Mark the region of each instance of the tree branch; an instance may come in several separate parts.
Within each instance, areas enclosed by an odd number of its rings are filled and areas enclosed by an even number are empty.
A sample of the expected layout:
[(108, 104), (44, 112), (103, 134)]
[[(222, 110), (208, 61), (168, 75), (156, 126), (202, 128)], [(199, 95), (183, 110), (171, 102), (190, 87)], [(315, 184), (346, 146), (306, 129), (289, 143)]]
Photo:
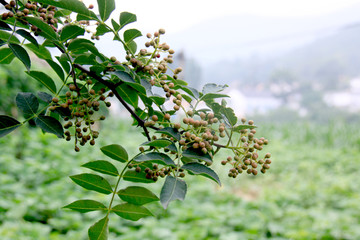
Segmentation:
[[(151, 141), (151, 140), (147, 127), (145, 127), (145, 121), (138, 116), (119, 94), (116, 89), (117, 85), (111, 82), (107, 81), (106, 81), (100, 77), (95, 73), (84, 68), (80, 65), (78, 64), (74, 64), (73, 66), (78, 69), (85, 73), (99, 82), (103, 84), (111, 90), (120, 102), (126, 109), (135, 119), (138, 123), (139, 124), (137, 125), (142, 127), (148, 140)], [(159, 130), (159, 128), (155, 127), (151, 127), (152, 129)]]
[(8, 5), (8, 3), (4, 0), (0, 0), (0, 3), (5, 6), (6, 5)]

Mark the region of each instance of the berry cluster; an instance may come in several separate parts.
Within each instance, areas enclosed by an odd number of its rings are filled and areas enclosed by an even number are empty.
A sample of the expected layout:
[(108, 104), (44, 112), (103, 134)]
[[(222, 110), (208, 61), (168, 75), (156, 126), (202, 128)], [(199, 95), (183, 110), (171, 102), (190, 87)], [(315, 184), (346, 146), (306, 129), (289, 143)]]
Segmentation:
[[(46, 23), (56, 32), (58, 31), (57, 27), (58, 19), (54, 17), (56, 13), (56, 7), (53, 6), (40, 4), (35, 2), (31, 3), (30, 1), (23, 5), (22, 5), (21, 1), (15, 1), (11, 0), (9, 4), (5, 5), (5, 8), (10, 12), (3, 13), (1, 17), (3, 21), (14, 17), (19, 21), (27, 25), (28, 23), (24, 17), (31, 15), (39, 17), (44, 23)], [(36, 36), (42, 31), (34, 25), (31, 26), (31, 31), (33, 31)]]
[[(150, 40), (144, 44), (147, 49), (141, 49), (138, 54), (132, 57), (129, 53), (126, 58), (129, 62), (128, 64), (132, 66), (138, 72), (142, 72), (148, 74), (154, 77), (150, 81), (151, 85), (159, 84), (160, 79), (162, 75), (166, 73), (170, 70), (174, 73), (173, 78), (177, 80), (177, 74), (183, 70), (181, 68), (177, 68), (174, 70), (170, 69), (168, 65), (169, 64), (173, 63), (173, 54), (176, 52), (166, 43), (160, 43), (160, 36), (165, 34), (165, 29), (160, 29), (157, 31), (153, 33), (155, 34), (147, 33), (146, 36)], [(168, 55), (159, 60), (163, 54)], [(150, 51), (148, 49), (150, 48), (154, 48)]]
[[(240, 132), (240, 138), (236, 147), (232, 149), (235, 155), (233, 157), (229, 156), (227, 159), (222, 161), (221, 164), (224, 165), (230, 164), (232, 167), (229, 171), (228, 177), (236, 178), (238, 174), (240, 174), (246, 171), (246, 173), (255, 175), (259, 174), (257, 168), (261, 165), (261, 172), (264, 173), (270, 168), (271, 160), (270, 161), (271, 153), (266, 153), (263, 159), (259, 159), (259, 153), (263, 148), (263, 146), (268, 144), (268, 140), (262, 137), (260, 139), (253, 137), (256, 133), (256, 129), (247, 130), (249, 129), (242, 129)], [(254, 124), (252, 120), (248, 122), (249, 126)], [(242, 119), (242, 122), (245, 123), (247, 119)]]
[(178, 176), (182, 178), (186, 177), (185, 176), (185, 173), (183, 169), (179, 169), (176, 167), (175, 166), (171, 167), (165, 167), (159, 168), (159, 165), (157, 164), (152, 164), (152, 167), (144, 167), (140, 165), (142, 164), (129, 164), (129, 169), (134, 168), (136, 172), (141, 173), (139, 172), (143, 172), (147, 175), (144, 176), (148, 179), (151, 179), (155, 181), (156, 182), (157, 181), (159, 177), (163, 178), (169, 175), (174, 172), (178, 172)]
[[(52, 106), (48, 107), (50, 111), (56, 111), (62, 115), (66, 115), (65, 120), (64, 128), (67, 129), (73, 128), (74, 130), (72, 134), (68, 129), (65, 133), (67, 141), (70, 141), (72, 136), (75, 137), (75, 151), (81, 151), (77, 145), (77, 141), (82, 146), (89, 142), (91, 146), (95, 144), (95, 140), (100, 133), (92, 128), (96, 121), (105, 120), (105, 116), (94, 117), (94, 113), (99, 110), (100, 102), (104, 102), (107, 107), (111, 107), (111, 103), (106, 101), (107, 98), (113, 96), (112, 91), (105, 96), (105, 89), (101, 89), (97, 92), (93, 89), (89, 89), (92, 83), (92, 79), (87, 79), (83, 89), (85, 89), (86, 84), (88, 88), (86, 91), (77, 88), (74, 84), (70, 84), (68, 87), (69, 88), (64, 97), (60, 99), (56, 97), (52, 99)], [(88, 77), (83, 74), (78, 78), (84, 80)]]

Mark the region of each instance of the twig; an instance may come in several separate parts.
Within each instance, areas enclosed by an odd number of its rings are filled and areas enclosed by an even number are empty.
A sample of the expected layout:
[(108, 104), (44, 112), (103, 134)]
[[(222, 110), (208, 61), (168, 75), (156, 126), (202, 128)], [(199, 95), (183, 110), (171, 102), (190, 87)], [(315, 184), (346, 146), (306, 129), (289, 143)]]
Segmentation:
[[(73, 66), (78, 69), (85, 73), (99, 82), (103, 84), (111, 90), (120, 102), (126, 109), (135, 119), (138, 123), (139, 124), (137, 125), (142, 127), (145, 133), (145, 134), (149, 141), (151, 140), (147, 127), (145, 125), (145, 121), (138, 116), (119, 94), (116, 89), (117, 85), (111, 82), (105, 80), (98, 76), (95, 72), (89, 71), (81, 66), (82, 65), (74, 64)], [(149, 127), (156, 130), (159, 130), (159, 128), (155, 127)]]
[(8, 3), (4, 0), (0, 0), (0, 3), (5, 6), (6, 5), (8, 5)]

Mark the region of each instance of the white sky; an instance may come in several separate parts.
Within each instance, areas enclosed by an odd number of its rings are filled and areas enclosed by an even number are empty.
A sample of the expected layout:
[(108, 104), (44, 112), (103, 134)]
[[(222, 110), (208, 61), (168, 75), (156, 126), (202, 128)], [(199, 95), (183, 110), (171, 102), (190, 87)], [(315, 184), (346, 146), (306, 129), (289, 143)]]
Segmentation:
[[(219, 1), (203, 0), (183, 0), (179, 1), (165, 0), (157, 0), (153, 1), (145, 0), (134, 0), (130, 1), (116, 0), (116, 12), (128, 11), (136, 14), (138, 18), (138, 22), (137, 27), (141, 30), (153, 31), (161, 27), (172, 33), (180, 31), (189, 27), (197, 23), (221, 16), (230, 15), (246, 14), (262, 16), (277, 16), (281, 17), (302, 16), (313, 16), (327, 14), (342, 8), (349, 7), (356, 3), (360, 3), (360, 0), (300, 0), (296, 1), (290, 0), (223, 0)], [(84, 0), (85, 4), (96, 3), (96, 0)], [(116, 17), (116, 13), (111, 17)]]

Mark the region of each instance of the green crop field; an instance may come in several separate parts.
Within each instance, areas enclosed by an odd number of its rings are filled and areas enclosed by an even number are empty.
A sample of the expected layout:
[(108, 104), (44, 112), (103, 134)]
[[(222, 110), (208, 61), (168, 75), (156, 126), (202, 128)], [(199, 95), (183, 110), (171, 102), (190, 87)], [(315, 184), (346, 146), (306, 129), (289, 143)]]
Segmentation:
[[(145, 218), (135, 223), (112, 216), (110, 223), (110, 239), (132, 240), (143, 239), (191, 240), (212, 239), (216, 240), (269, 239), (360, 239), (360, 130), (356, 124), (348, 125), (340, 122), (327, 125), (318, 125), (305, 123), (277, 125), (271, 124), (260, 124), (259, 135), (269, 138), (270, 142), (264, 152), (271, 152), (273, 162), (270, 169), (265, 175), (251, 176), (244, 174), (235, 179), (227, 178), (228, 168), (220, 165), (220, 161), (226, 158), (226, 152), (215, 160), (213, 167), (220, 170), (223, 186), (219, 187), (208, 179), (188, 177), (189, 188), (185, 201), (172, 203), (167, 211), (163, 210), (159, 203), (150, 204), (149, 208), (157, 217)], [(139, 132), (129, 132), (129, 122), (111, 120), (107, 122), (112, 127), (104, 127), (96, 147), (84, 147), (79, 154), (71, 151), (73, 143), (57, 140), (55, 136), (48, 134), (44, 135), (38, 130), (23, 128), (10, 135), (0, 139), (0, 240), (78, 240), (87, 239), (87, 230), (97, 213), (80, 214), (61, 207), (77, 199), (90, 199), (95, 193), (87, 191), (73, 184), (67, 176), (85, 171), (79, 166), (87, 161), (105, 158), (100, 152), (98, 147), (112, 143), (119, 143), (135, 153), (138, 147), (134, 144), (140, 141), (142, 136)], [(95, 198), (106, 200), (107, 196), (99, 195)], [(154, 186), (154, 192), (159, 193), (159, 186)]]

